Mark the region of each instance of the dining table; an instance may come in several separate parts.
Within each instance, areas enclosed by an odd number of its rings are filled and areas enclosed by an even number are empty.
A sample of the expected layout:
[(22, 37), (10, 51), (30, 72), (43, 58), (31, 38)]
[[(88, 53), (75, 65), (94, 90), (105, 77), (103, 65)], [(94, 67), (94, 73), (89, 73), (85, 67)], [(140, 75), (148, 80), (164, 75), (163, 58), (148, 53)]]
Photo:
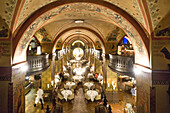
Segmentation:
[(77, 75), (75, 76), (73, 76), (74, 82), (76, 80), (80, 81), (85, 77)]
[(66, 101), (67, 101), (68, 96), (71, 95), (72, 95), (72, 91), (70, 90), (62, 90), (61, 93)]
[(68, 82), (67, 81), (66, 86), (68, 86), (70, 90), (72, 86), (76, 85), (75, 82)]
[(89, 90), (86, 92), (87, 94), (90, 98), (92, 102), (93, 102), (95, 98), (98, 94), (99, 93), (95, 90)]
[(69, 77), (69, 73), (64, 73), (64, 77), (65, 76)]
[(89, 90), (94, 84), (91, 82), (87, 82), (83, 84), (88, 87)]

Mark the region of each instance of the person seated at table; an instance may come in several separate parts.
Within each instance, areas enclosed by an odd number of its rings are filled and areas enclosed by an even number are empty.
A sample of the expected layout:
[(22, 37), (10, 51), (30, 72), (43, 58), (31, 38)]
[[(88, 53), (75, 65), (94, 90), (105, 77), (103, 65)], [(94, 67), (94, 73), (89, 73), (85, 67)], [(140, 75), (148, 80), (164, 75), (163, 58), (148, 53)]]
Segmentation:
[(62, 81), (64, 81), (64, 76), (62, 72), (60, 72), (59, 75)]
[(98, 76), (97, 72), (95, 75), (95, 78), (99, 77)]

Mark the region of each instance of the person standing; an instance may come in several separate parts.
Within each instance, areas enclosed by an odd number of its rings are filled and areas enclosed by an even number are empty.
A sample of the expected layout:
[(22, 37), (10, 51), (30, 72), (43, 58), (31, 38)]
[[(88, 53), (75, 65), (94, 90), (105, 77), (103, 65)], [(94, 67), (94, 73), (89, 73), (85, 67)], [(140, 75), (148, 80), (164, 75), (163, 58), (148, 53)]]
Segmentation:
[(37, 91), (37, 98), (36, 96), (34, 107), (36, 107), (36, 105), (38, 102), (41, 103), (41, 109), (43, 109), (43, 103), (44, 103), (43, 99), (43, 95), (44, 93), (42, 89), (41, 88), (40, 86)]

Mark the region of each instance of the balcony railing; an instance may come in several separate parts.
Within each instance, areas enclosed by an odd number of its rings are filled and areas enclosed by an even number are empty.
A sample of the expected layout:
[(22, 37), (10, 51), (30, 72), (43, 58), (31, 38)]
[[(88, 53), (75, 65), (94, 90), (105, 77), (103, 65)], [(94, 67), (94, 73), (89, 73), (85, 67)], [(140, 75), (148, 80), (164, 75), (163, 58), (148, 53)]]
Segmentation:
[(109, 67), (115, 71), (120, 73), (125, 74), (132, 76), (134, 76), (133, 70), (134, 58), (133, 56), (125, 56), (113, 55), (109, 54)]
[(27, 74), (31, 74), (44, 70), (49, 67), (49, 59), (48, 61), (49, 57), (49, 54), (45, 54), (47, 55), (42, 55), (32, 56), (28, 56), (27, 59), (29, 67), (29, 69), (27, 73)]

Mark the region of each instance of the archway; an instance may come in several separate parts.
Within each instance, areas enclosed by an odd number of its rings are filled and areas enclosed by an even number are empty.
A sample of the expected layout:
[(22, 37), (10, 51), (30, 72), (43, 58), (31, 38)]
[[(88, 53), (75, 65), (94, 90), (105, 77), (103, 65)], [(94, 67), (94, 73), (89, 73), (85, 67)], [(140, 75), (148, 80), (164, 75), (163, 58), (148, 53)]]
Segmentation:
[[(31, 39), (27, 37), (31, 37), (38, 27), (48, 21), (55, 16), (65, 11), (77, 10), (76, 9), (76, 5), (80, 5), (84, 6), (85, 10), (92, 11), (97, 12), (95, 13), (100, 13), (107, 16), (124, 29), (124, 30), (131, 39), (134, 45), (135, 51), (136, 51), (138, 56), (136, 56), (136, 63), (149, 67), (150, 67), (149, 58), (149, 39), (148, 39), (146, 34), (135, 19), (134, 19), (128, 14), (121, 9), (114, 5), (107, 2), (99, 1), (91, 1), (87, 0), (75, 1), (71, 0), (67, 2), (68, 3), (61, 1), (57, 1), (47, 5), (40, 9), (36, 12), (27, 20), (25, 22), (21, 27), (16, 34), (13, 39), (13, 64), (17, 63), (17, 62), (24, 61), (25, 59), (25, 49), (28, 45), (29, 40)], [(62, 10), (55, 12), (56, 8)], [(140, 55), (140, 60), (139, 58)]]

